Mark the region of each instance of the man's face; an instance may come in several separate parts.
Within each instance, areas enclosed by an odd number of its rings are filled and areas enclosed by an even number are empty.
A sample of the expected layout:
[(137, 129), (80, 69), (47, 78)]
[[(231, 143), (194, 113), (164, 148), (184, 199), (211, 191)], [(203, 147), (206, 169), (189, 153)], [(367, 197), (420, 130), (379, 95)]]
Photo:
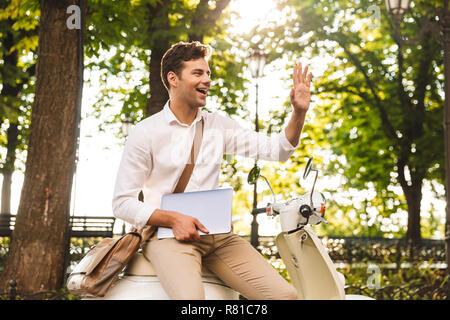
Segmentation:
[(206, 105), (206, 97), (211, 84), (211, 79), (210, 77), (211, 73), (206, 59), (202, 58), (196, 60), (184, 61), (183, 64), (183, 68), (181, 71), (180, 77), (177, 77), (177, 86), (172, 88), (173, 94), (187, 102), (188, 105), (192, 107), (201, 107)]

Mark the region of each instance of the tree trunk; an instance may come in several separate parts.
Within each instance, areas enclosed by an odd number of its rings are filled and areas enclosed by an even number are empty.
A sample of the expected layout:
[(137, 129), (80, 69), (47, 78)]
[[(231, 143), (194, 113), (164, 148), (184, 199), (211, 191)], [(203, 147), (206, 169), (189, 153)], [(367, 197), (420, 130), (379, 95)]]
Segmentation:
[(149, 69), (149, 76), (150, 96), (145, 111), (145, 116), (148, 117), (162, 110), (169, 97), (168, 93), (161, 79), (161, 61), (164, 54), (169, 48), (170, 45), (168, 37), (164, 35), (164, 32), (170, 29), (167, 7), (171, 1), (165, 0), (156, 5), (155, 7), (149, 5), (149, 11), (150, 13), (148, 21), (149, 30), (149, 34), (155, 34), (161, 32), (161, 36), (155, 41), (154, 41), (151, 49)]
[(414, 243), (418, 243), (421, 239), (420, 211), (422, 196), (422, 191), (423, 173), (413, 170), (408, 168), (411, 176), (409, 181), (406, 179), (404, 171), (407, 166), (406, 158), (403, 156), (397, 161), (397, 167), (398, 179), (404, 193), (407, 202), (408, 210), (408, 224), (407, 228), (406, 239)]
[[(13, 117), (9, 117), (9, 126), (7, 130), (7, 152), (5, 161), (3, 165), (2, 173), (3, 177), (1, 200), (1, 209), (0, 213), (11, 214), (10, 206), (11, 198), (11, 191), (12, 175), (15, 169), (16, 150), (18, 143), (18, 136), (19, 134), (17, 120)], [(13, 30), (7, 32), (3, 42), (2, 43), (5, 53), (3, 67), (4, 70), (17, 70), (18, 57), (17, 50), (12, 50), (18, 39), (14, 39)], [(1, 97), (17, 98), (23, 87), (22, 79), (16, 76), (16, 81), (5, 81), (12, 76), (6, 72), (1, 72), (1, 75), (4, 80), (1, 92)], [(12, 26), (15, 21), (9, 19), (8, 21)], [(16, 113), (21, 113), (18, 109)]]
[[(15, 154), (17, 143), (18, 130), (17, 129), (17, 124), (11, 122), (7, 132), (7, 153), (5, 163), (4, 163), (2, 172), (3, 178), (2, 188), (1, 207), (1, 213), (10, 214), (11, 182), (11, 177), (14, 170)], [(16, 98), (20, 90), (18, 83), (14, 86), (6, 82), (5, 82), (1, 91), (1, 97), (7, 97)], [(10, 54), (5, 55), (4, 62), (5, 67), (12, 67), (16, 68), (18, 60), (17, 51), (14, 51)], [(11, 33), (7, 35), (7, 36), (3, 44), (7, 52), (13, 47), (14, 41)]]
[(71, 4), (80, 5), (76, 0), (40, 0), (41, 10), (35, 96), (32, 115), (26, 170), (17, 217), (9, 254), (0, 283), (3, 289), (6, 280), (13, 279), (17, 281), (17, 290), (22, 293), (27, 293), (59, 289), (63, 285), (65, 256), (67, 251), (69, 209), (78, 131), (82, 84), (82, 35), (84, 24), (85, 4), (81, 8), (81, 29), (69, 29), (66, 22), (69, 17), (66, 11)]
[[(447, 275), (450, 280), (450, 21), (449, 2), (448, 0), (444, 0), (444, 16), (442, 20), (442, 27), (444, 51), (444, 69), (445, 79), (444, 83), (445, 97), (443, 127), (444, 125), (445, 157), (445, 177), (446, 211), (445, 234), (446, 253), (447, 271)], [(447, 296), (450, 297), (450, 285), (447, 285)]]
[(420, 209), (422, 197), (422, 188), (421, 183), (417, 185), (410, 186), (407, 190), (402, 190), (404, 191), (408, 207), (408, 227), (406, 235), (406, 239), (416, 243), (420, 242), (421, 238), (421, 224)]
[(229, 4), (230, 0), (215, 0), (215, 6), (212, 10), (209, 7), (210, 0), (200, 0), (196, 8), (196, 10), (192, 20), (191, 26), (189, 34), (189, 41), (196, 41), (203, 42), (204, 36), (208, 34), (214, 27), (217, 21), (220, 17), (223, 11)]
[(161, 61), (164, 54), (169, 48), (169, 43), (167, 40), (161, 39), (161, 41), (154, 45), (151, 51), (150, 62), (150, 97), (147, 104), (146, 109), (146, 118), (162, 110), (165, 104), (169, 98), (168, 92), (164, 86), (161, 77)]
[(12, 175), (15, 169), (16, 150), (18, 143), (18, 136), (19, 132), (17, 123), (11, 123), (7, 131), (7, 150), (6, 159), (2, 170), (3, 176), (2, 188), (1, 199), (1, 213), (11, 213), (10, 205), (11, 201), (11, 193)]

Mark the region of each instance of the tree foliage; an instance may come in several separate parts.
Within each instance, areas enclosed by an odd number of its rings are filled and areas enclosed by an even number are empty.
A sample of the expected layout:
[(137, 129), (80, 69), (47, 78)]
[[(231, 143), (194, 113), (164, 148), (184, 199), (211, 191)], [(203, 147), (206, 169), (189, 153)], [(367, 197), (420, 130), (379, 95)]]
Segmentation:
[[(245, 80), (241, 74), (245, 62), (238, 60), (232, 52), (232, 44), (227, 40), (223, 29), (217, 21), (222, 19), (219, 14), (228, 1), (221, 0), (204, 6), (208, 1), (149, 1), (131, 1), (130, 2), (112, 1), (105, 7), (101, 1), (91, 1), (87, 16), (86, 54), (89, 59), (87, 69), (101, 73), (98, 100), (94, 107), (93, 115), (100, 117), (106, 109), (121, 105), (121, 110), (108, 118), (101, 127), (103, 131), (110, 125), (122, 121), (126, 116), (137, 122), (150, 115), (147, 107), (153, 96), (162, 94), (159, 90), (152, 93), (152, 86), (162, 85), (158, 72), (154, 79), (150, 71), (152, 58), (159, 64), (157, 53), (161, 42), (167, 41), (167, 46), (180, 41), (188, 41), (201, 35), (204, 42), (212, 45), (214, 49), (210, 62), (213, 82), (210, 92), (219, 109), (229, 114), (236, 114), (246, 96), (242, 91)], [(212, 14), (218, 15), (211, 20), (211, 16), (200, 14), (206, 10)], [(110, 99), (114, 94), (116, 99)], [(164, 46), (163, 51), (169, 48)]]
[[(429, 33), (415, 45), (405, 47), (396, 41), (392, 18), (383, 4), (369, 0), (345, 1), (307, 1), (288, 0), (279, 2), (288, 19), (281, 24), (273, 23), (258, 29), (262, 46), (268, 49), (274, 57), (309, 60), (322, 59), (322, 70), (314, 72), (315, 104), (312, 126), (316, 127), (311, 133), (306, 126), (305, 130), (317, 142), (327, 142), (314, 152), (327, 152), (324, 175), (342, 175), (340, 192), (354, 193), (346, 210), (342, 202), (339, 209), (333, 211), (355, 212), (355, 207), (359, 207), (358, 214), (365, 214), (363, 203), (375, 214), (393, 221), (400, 212), (408, 211), (408, 238), (420, 239), (420, 208), (423, 181), (444, 182), (443, 109), (443, 76), (442, 47)], [(413, 8), (403, 19), (402, 33), (416, 35), (428, 9), (438, 6), (438, 1), (414, 1)]]
[[(329, 201), (327, 215), (331, 223), (321, 229), (335, 233), (404, 235), (406, 229), (397, 227), (405, 223), (402, 216), (408, 209), (418, 215), (418, 203), (411, 204), (407, 197), (420, 199), (423, 182), (444, 184), (442, 124), (443, 79), (442, 48), (428, 33), (418, 44), (406, 47), (396, 43), (392, 18), (382, 3), (368, 0), (343, 1), (278, 0), (278, 11), (283, 12), (282, 19), (273, 17), (247, 34), (231, 34), (228, 29), (235, 14), (226, 8), (227, 1), (158, 0), (89, 0), (86, 15), (85, 52), (87, 77), (84, 84), (98, 87), (97, 101), (89, 114), (104, 119), (100, 130), (110, 130), (128, 116), (136, 122), (148, 116), (150, 97), (161, 94), (152, 92), (151, 61), (159, 61), (154, 55), (159, 44), (168, 45), (179, 41), (202, 40), (215, 48), (210, 63), (213, 81), (210, 92), (211, 103), (208, 108), (251, 122), (253, 117), (249, 109), (250, 77), (245, 73), (249, 52), (253, 46), (263, 47), (268, 55), (268, 64), (283, 62), (286, 83), (288, 87), (294, 61), (322, 61), (321, 70), (314, 70), (312, 107), (302, 134), (302, 144), (293, 157), (283, 164), (261, 162), (264, 173), (281, 199), (306, 191), (310, 181), (301, 182), (300, 177), (307, 157), (312, 154), (323, 178), (331, 176), (341, 180), (323, 189)], [(4, 63), (6, 54), (4, 36), (11, 30), (15, 38), (10, 51), (19, 54), (16, 67), (0, 64), (2, 85), (24, 83), (19, 98), (2, 94), (0, 113), (3, 122), (1, 142), (6, 149), (8, 124), (18, 118), (20, 127), (27, 128), (31, 111), (29, 107), (33, 99), (34, 83), (31, 71), (36, 59), (32, 52), (36, 49), (40, 14), (37, 0), (8, 0), (0, 11), (1, 56)], [(236, 213), (243, 215), (250, 210), (252, 202), (251, 190), (245, 180), (251, 164), (238, 158), (224, 158), (222, 180), (236, 188)], [(439, 1), (412, 1), (412, 8), (402, 21), (402, 32), (413, 37), (420, 29), (426, 10), (439, 5)], [(270, 135), (281, 132), (290, 113), (290, 104), (286, 95), (283, 105), (273, 107), (267, 119), (260, 119), (260, 130)], [(271, 199), (270, 191), (261, 183), (261, 203)], [(21, 131), (19, 149), (26, 150), (26, 131)], [(437, 225), (433, 215), (427, 223)]]
[[(34, 91), (34, 86), (37, 39), (39, 8), (34, 1), (5, 1), (0, 6), (0, 37), (1, 41), (0, 52), (0, 80), (1, 86), (0, 115), (2, 126), (0, 130), (0, 144), (6, 152), (2, 155), (1, 172), (3, 176), (1, 204), (1, 213), (11, 213), (10, 207), (12, 175), (17, 166), (22, 169), (25, 162), (22, 156), (27, 147), (31, 112), (31, 104)], [(21, 159), (20, 163), (16, 166), (16, 158)]]

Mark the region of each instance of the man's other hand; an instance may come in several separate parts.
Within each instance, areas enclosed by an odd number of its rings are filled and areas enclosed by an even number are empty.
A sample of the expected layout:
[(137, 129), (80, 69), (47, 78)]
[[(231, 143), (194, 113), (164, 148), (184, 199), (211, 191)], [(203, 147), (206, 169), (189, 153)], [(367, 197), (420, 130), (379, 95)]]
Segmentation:
[(173, 221), (172, 219), (171, 227), (177, 241), (200, 241), (200, 236), (197, 230), (199, 230), (207, 234), (210, 233), (201, 222), (197, 219), (193, 217), (176, 212)]

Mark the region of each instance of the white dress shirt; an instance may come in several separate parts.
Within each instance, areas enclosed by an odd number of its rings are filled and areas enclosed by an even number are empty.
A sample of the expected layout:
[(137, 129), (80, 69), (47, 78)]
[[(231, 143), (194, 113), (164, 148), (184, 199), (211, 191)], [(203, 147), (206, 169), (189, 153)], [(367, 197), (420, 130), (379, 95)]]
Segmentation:
[[(129, 223), (138, 229), (142, 229), (146, 224), (154, 210), (160, 208), (161, 197), (165, 194), (172, 193), (187, 163), (190, 159), (191, 149), (198, 121), (203, 117), (204, 121), (203, 139), (197, 160), (191, 177), (185, 191), (198, 191), (215, 189), (219, 188), (219, 174), (224, 154), (234, 154), (256, 159), (279, 161), (286, 161), (293, 153), (300, 143), (294, 148), (286, 137), (284, 129), (280, 134), (270, 137), (265, 134), (242, 128), (237, 121), (223, 116), (216, 112), (211, 113), (200, 109), (194, 121), (190, 126), (179, 121), (169, 107), (168, 101), (163, 110), (145, 119), (137, 124), (129, 134), (118, 170), (112, 203), (113, 215)], [(138, 201), (138, 194), (142, 190), (144, 197), (144, 202)]]

